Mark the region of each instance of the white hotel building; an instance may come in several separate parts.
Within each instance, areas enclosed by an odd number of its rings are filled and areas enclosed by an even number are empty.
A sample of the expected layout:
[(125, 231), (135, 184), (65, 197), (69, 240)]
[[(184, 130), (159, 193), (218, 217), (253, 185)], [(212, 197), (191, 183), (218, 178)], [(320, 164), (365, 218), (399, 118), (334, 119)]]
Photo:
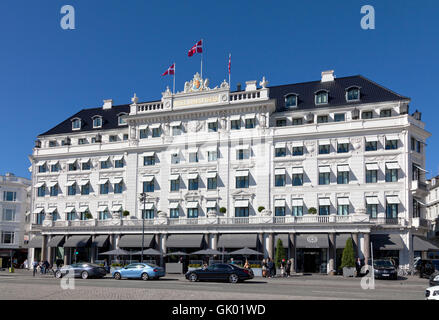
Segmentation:
[[(227, 251), (248, 246), (273, 258), (276, 239), (281, 238), (297, 271), (328, 272), (336, 269), (347, 238), (352, 236), (359, 258), (369, 259), (371, 242), (375, 256), (398, 258), (401, 265), (407, 265), (414, 255), (430, 249), (422, 237), (427, 234), (428, 227), (423, 206), (427, 194), (425, 182), (425, 143), (430, 134), (426, 131), (419, 112), (409, 115), (410, 99), (395, 93), (361, 76), (337, 78), (328, 70), (318, 81), (269, 87), (264, 77), (260, 83), (248, 81), (245, 88), (232, 92), (225, 81), (213, 89), (197, 74), (185, 84), (184, 91), (172, 94), (168, 88), (158, 101), (140, 103), (135, 94), (130, 105), (112, 106), (112, 100), (105, 100), (102, 107), (82, 110), (38, 137), (32, 156), (33, 238), (30, 243), (32, 257), (71, 260), (74, 251), (79, 253), (77, 259), (88, 260), (104, 259), (98, 253), (114, 248), (141, 249), (142, 209), (145, 225), (145, 247), (152, 247), (164, 253), (183, 250), (189, 253), (207, 247)], [(146, 192), (146, 203), (140, 203), (139, 194)]]

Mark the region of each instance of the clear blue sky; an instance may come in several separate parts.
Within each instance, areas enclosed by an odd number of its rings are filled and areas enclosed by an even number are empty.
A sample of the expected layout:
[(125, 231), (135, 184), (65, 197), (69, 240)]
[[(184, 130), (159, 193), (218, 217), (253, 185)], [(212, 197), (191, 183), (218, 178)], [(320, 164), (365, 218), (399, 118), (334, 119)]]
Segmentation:
[[(187, 58), (187, 50), (200, 38), (205, 39), (206, 49), (204, 75), (210, 78), (211, 86), (219, 85), (227, 76), (228, 53), (232, 52), (232, 86), (250, 80), (260, 80), (264, 74), (272, 85), (315, 80), (319, 79), (321, 70), (334, 69), (337, 77), (361, 74), (401, 94), (412, 98), (410, 112), (420, 109), (427, 128), (434, 136), (428, 140), (427, 155), (427, 168), (434, 176), (439, 171), (439, 127), (435, 123), (439, 113), (437, 84), (439, 72), (438, 56), (439, 42), (439, 1), (420, 1), (384, 0), (376, 1), (258, 1), (154, 1), (134, 0), (126, 1), (54, 0), (38, 1), (2, 0), (0, 4), (0, 74), (1, 142), (0, 173), (13, 172), (17, 175), (28, 177), (29, 156), (37, 135), (49, 129), (83, 108), (100, 106), (103, 99), (112, 98), (115, 104), (128, 104), (134, 92), (144, 101), (159, 99), (167, 84), (172, 86), (172, 78), (160, 76), (173, 62), (177, 63), (177, 88), (182, 91), (184, 81), (189, 80), (199, 68), (199, 57)], [(376, 12), (376, 29), (365, 31), (360, 28), (360, 7), (367, 4), (373, 5)], [(64, 30), (60, 28), (61, 7), (68, 4), (73, 5), (76, 11), (76, 30)]]

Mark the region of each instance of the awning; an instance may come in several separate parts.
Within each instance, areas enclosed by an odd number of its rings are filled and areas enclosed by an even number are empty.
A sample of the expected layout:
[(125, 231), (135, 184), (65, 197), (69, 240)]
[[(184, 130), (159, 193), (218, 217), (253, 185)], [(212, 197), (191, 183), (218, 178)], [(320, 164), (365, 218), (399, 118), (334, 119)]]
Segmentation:
[(47, 183), (48, 188), (49, 187), (52, 187), (58, 184), (58, 182), (56, 181), (51, 181)]
[(122, 210), (122, 205), (113, 205), (111, 208), (111, 212), (118, 212)]
[(154, 176), (147, 176), (143, 178), (143, 181), (150, 182), (152, 182), (154, 180)]
[(139, 125), (138, 129), (139, 127), (139, 130), (146, 130), (148, 127), (148, 125), (144, 124), (143, 125)]
[(386, 135), (386, 140), (388, 141), (395, 140), (399, 140), (399, 139), (398, 135)]
[(207, 201), (206, 206), (206, 208), (216, 208), (217, 206), (217, 202), (215, 201)]
[(285, 175), (286, 173), (286, 172), (285, 168), (277, 168), (279, 169), (275, 169), (275, 175)]
[(303, 141), (296, 141), (292, 142), (292, 147), (303, 147), (304, 144)]
[(205, 148), (206, 151), (212, 152), (216, 152), (218, 148), (216, 145), (214, 146), (210, 146)]
[(294, 167), (292, 170), (292, 174), (303, 174), (304, 170), (303, 171), (303, 167)]
[(179, 206), (179, 202), (172, 202), (169, 204), (169, 208), (172, 209), (177, 209)]
[[(142, 246), (142, 235), (140, 234), (138, 235), (126, 235), (122, 236), (119, 242), (119, 247), (128, 248), (141, 248)], [(151, 247), (154, 237), (154, 235), (149, 234), (145, 234), (144, 237), (144, 247), (146, 248)]]
[(43, 238), (42, 236), (34, 236), (28, 243), (27, 247), (30, 248), (42, 248), (42, 244)]
[(180, 126), (181, 125), (181, 121), (172, 121), (170, 124), (171, 127)]
[(86, 211), (90, 208), (87, 206), (81, 206), (78, 211), (80, 213), (88, 212)]
[(247, 150), (249, 149), (249, 145), (247, 144), (243, 145), (239, 145), (235, 146), (235, 150)]
[(107, 156), (99, 158), (99, 162), (105, 162), (109, 160), (109, 156)]
[(167, 240), (167, 244), (166, 244), (168, 248), (201, 248), (201, 247), (203, 240), (203, 235), (199, 234), (183, 234), (185, 235), (171, 234), (173, 235), (169, 235)]
[(278, 142), (276, 143), (275, 144), (275, 149), (281, 148), (285, 148), (286, 146), (286, 142)]
[(249, 171), (247, 170), (238, 170), (240, 171), (236, 171), (235, 176), (236, 177), (247, 177), (249, 175)]
[(191, 147), (193, 148), (188, 148), (188, 153), (197, 153), (199, 149), (198, 147)]
[[(148, 203), (145, 203), (145, 209), (148, 210), (152, 210), (154, 207), (154, 203), (150, 202), (146, 202)], [(143, 210), (143, 205), (142, 208)]]
[(86, 247), (88, 244), (90, 240), (91, 236), (89, 235), (72, 235), (74, 236), (70, 236), (66, 241), (64, 245), (64, 247), (76, 248), (81, 247)]
[(230, 119), (231, 121), (240, 120), (241, 116), (239, 115), (232, 115), (234, 116), (230, 116)]
[(48, 208), (46, 212), (50, 214), (53, 214), (56, 210), (57, 212), (57, 207), (52, 207)]
[(422, 168), (418, 165), (414, 163), (413, 164), (414, 166), (420, 170), (426, 173), (428, 173), (428, 171)]
[(170, 174), (169, 180), (172, 180), (170, 181), (174, 180), (178, 180), (180, 176), (178, 175), (180, 174), (172, 174), (171, 176)]
[(249, 113), (251, 114), (247, 114), (243, 117), (246, 119), (254, 119), (256, 117), (255, 113)]
[(107, 210), (108, 208), (108, 206), (106, 205), (102, 205), (98, 206), (98, 212), (103, 212)]
[(40, 182), (36, 184), (35, 185), (34, 187), (36, 188), (39, 188), (45, 185), (45, 182)]
[(414, 251), (422, 251), (435, 250), (439, 250), (439, 249), (437, 246), (430, 242), (426, 238), (418, 236), (414, 236), (413, 239), (413, 243)]
[(64, 213), (70, 213), (74, 211), (75, 209), (75, 207), (66, 207), (64, 211)]
[(67, 164), (73, 164), (78, 160), (76, 159), (69, 159), (67, 162)]
[(48, 164), (51, 165), (55, 165), (59, 163), (59, 161), (57, 160), (51, 160), (53, 161), (49, 161)]
[(329, 198), (319, 198), (319, 206), (329, 206), (331, 205), (330, 200)]
[(188, 179), (197, 179), (198, 177), (198, 173), (189, 173), (188, 175)]
[(100, 179), (98, 182), (99, 185), (102, 185), (107, 183), (109, 179)]
[(274, 243), (277, 247), (278, 238), (279, 239), (282, 241), (282, 245), (285, 249), (286, 251), (288, 250), (289, 242), (289, 234), (276, 234), (274, 238)]
[(36, 163), (36, 166), (42, 166), (46, 164), (46, 161), (40, 161)]
[(153, 124), (149, 126), (151, 129), (155, 129), (160, 128), (161, 124)]
[(47, 246), (50, 247), (62, 247), (62, 243), (64, 240), (65, 236), (63, 235), (55, 235), (57, 236), (53, 236), (51, 240), (48, 242)]
[(340, 172), (349, 172), (350, 170), (350, 169), (349, 165), (338, 165), (337, 167), (337, 171)]
[(328, 235), (326, 234), (301, 234), (296, 236), (296, 248), (329, 248), (329, 244)]
[(249, 200), (237, 200), (236, 199), (235, 204), (234, 206), (238, 208), (247, 207), (249, 206)]
[(82, 158), (80, 161), (80, 163), (86, 163), (90, 161), (90, 158)]
[(302, 207), (303, 205), (303, 199), (293, 199), (292, 202), (292, 206), (297, 207)]
[(224, 247), (225, 248), (242, 248), (246, 247), (251, 248), (256, 248), (257, 246), (257, 235), (255, 234), (221, 234), (219, 237), (217, 247), (219, 249)]
[(151, 152), (146, 152), (142, 154), (146, 157), (152, 157), (156, 154), (155, 153), (154, 151), (149, 151)]
[(76, 182), (76, 181), (67, 181), (66, 184), (66, 186), (72, 186), (77, 183)]
[(42, 207), (37, 207), (39, 208), (34, 208), (36, 209), (32, 212), (35, 214), (38, 214), (44, 211), (44, 208)]
[(379, 204), (379, 200), (378, 197), (377, 197), (371, 196), (373, 197), (366, 197), (366, 204), (378, 205)]
[(330, 167), (331, 166), (320, 166), (319, 168), (319, 172), (322, 173), (327, 173), (331, 172)]
[(376, 163), (366, 163), (366, 169), (369, 170), (379, 170), (378, 164)]
[(87, 185), (89, 182), (89, 180), (81, 180), (78, 184), (81, 186)]
[(213, 123), (218, 121), (218, 119), (216, 118), (209, 118), (209, 120), (208, 118), (206, 122), (209, 123)]
[(319, 140), (319, 145), (330, 145), (330, 140)]
[(400, 250), (404, 248), (404, 245), (401, 236), (398, 234), (372, 234), (371, 237), (371, 241), (373, 245), (373, 249), (378, 250)]
[(95, 237), (93, 241), (92, 239), (92, 246), (100, 248), (104, 247), (109, 237), (108, 235), (99, 235)]
[(387, 196), (386, 199), (387, 203), (390, 204), (399, 204), (400, 202), (399, 197), (397, 196)]
[(186, 207), (187, 208), (193, 209), (194, 208), (198, 208), (198, 202), (196, 201), (190, 201), (192, 202), (187, 202)]
[(350, 234), (340, 234), (336, 236), (336, 248), (339, 249), (344, 249), (346, 246), (346, 242), (348, 239), (352, 239), (352, 235)]
[(343, 198), (337, 198), (337, 201), (338, 205), (349, 205), (349, 198), (345, 197), (341, 197)]
[(343, 138), (341, 139), (337, 139), (337, 143), (340, 144), (349, 144), (350, 142), (349, 138)]
[(111, 184), (120, 184), (123, 180), (123, 178), (119, 177), (115, 178), (113, 178), (111, 182), (113, 183)]
[(389, 169), (400, 169), (400, 166), (398, 162), (387, 162), (386, 164), (386, 168)]
[(122, 160), (124, 157), (123, 155), (117, 155), (113, 157), (113, 160), (116, 161)]
[(376, 142), (378, 141), (378, 137), (376, 136), (370, 136), (365, 138), (366, 142)]
[(206, 174), (206, 178), (213, 178), (217, 177), (217, 172), (207, 172)]
[(274, 206), (277, 207), (285, 207), (286, 204), (285, 199), (277, 199), (276, 201), (275, 199)]

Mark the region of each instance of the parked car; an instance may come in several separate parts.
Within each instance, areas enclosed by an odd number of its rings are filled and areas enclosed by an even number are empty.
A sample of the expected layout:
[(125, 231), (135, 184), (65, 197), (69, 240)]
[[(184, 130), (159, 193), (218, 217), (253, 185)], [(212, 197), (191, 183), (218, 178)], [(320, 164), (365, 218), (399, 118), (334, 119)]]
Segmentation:
[(98, 265), (90, 263), (74, 263), (76, 264), (67, 265), (60, 268), (55, 271), (55, 278), (61, 278), (67, 274), (73, 272), (75, 278), (79, 277), (83, 279), (92, 278), (103, 278), (108, 272), (102, 267)]
[(390, 260), (374, 260), (374, 268), (375, 278), (378, 279), (390, 279), (397, 280), (398, 276), (397, 271), (395, 267)]
[(439, 300), (439, 286), (435, 286), (427, 288), (425, 294), (426, 300)]
[(437, 271), (431, 275), (429, 281), (430, 286), (439, 286), (439, 271)]
[(254, 277), (253, 271), (250, 269), (246, 269), (233, 264), (213, 264), (206, 268), (202, 268), (190, 271), (185, 274), (185, 278), (193, 282), (201, 280), (222, 281), (228, 281), (232, 283), (237, 283), (235, 282), (251, 279)]
[(432, 260), (425, 259), (421, 259), (416, 263), (415, 267), (421, 278), (428, 278), (436, 271), (436, 267)]
[(119, 280), (123, 278), (132, 279), (132, 278), (137, 279), (147, 280), (154, 279), (158, 279), (161, 277), (165, 276), (165, 272), (163, 268), (153, 264), (145, 263), (132, 263), (125, 267), (112, 271), (112, 275), (114, 279)]

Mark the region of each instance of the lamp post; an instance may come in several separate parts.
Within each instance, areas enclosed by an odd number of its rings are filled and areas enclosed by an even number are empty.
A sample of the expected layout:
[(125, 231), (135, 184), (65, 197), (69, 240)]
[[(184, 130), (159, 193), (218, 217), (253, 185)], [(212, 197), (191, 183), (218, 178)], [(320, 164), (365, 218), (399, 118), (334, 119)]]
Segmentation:
[(143, 263), (143, 259), (144, 241), (144, 221), (145, 217), (144, 216), (146, 208), (146, 193), (144, 192), (140, 194), (140, 199), (139, 197), (140, 202), (143, 202), (142, 220), (142, 237), (141, 254), (141, 263)]

